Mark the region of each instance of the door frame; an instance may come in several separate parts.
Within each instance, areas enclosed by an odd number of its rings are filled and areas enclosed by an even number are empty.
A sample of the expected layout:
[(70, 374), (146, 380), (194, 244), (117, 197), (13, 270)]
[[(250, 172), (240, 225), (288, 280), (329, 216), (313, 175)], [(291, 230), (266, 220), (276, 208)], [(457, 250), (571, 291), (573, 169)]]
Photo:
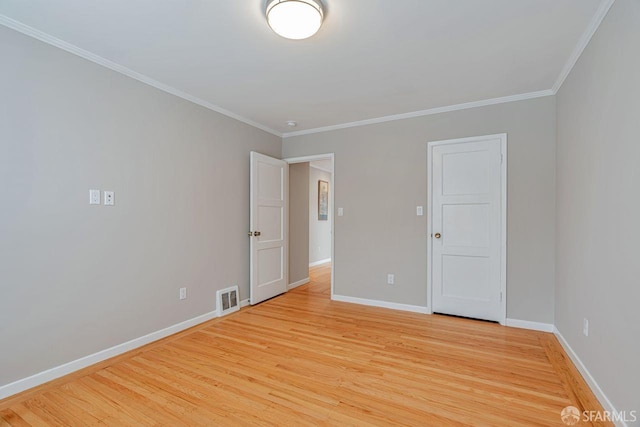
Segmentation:
[[(282, 159), (289, 164), (302, 163), (310, 162), (320, 160), (331, 160), (332, 168), (331, 176), (332, 188), (329, 192), (331, 211), (331, 261), (332, 265), (331, 270), (331, 298), (333, 301), (334, 294), (335, 272), (335, 224), (335, 190), (336, 186), (335, 181), (335, 153), (325, 153), (327, 154), (322, 154), (306, 156), (286, 158)], [(289, 235), (287, 235), (287, 246), (289, 243)]]
[(432, 171), (433, 147), (441, 145), (466, 143), (483, 141), (489, 139), (500, 139), (501, 143), (501, 152), (502, 156), (501, 169), (501, 234), (500, 243), (501, 247), (500, 264), (501, 262), (500, 275), (502, 300), (501, 301), (501, 319), (499, 323), (506, 326), (507, 310), (506, 264), (507, 256), (507, 146), (507, 133), (453, 139), (428, 142), (427, 155), (427, 258), (427, 312), (433, 314), (433, 307), (432, 303), (433, 297), (432, 268), (432, 248), (433, 242), (432, 231)]

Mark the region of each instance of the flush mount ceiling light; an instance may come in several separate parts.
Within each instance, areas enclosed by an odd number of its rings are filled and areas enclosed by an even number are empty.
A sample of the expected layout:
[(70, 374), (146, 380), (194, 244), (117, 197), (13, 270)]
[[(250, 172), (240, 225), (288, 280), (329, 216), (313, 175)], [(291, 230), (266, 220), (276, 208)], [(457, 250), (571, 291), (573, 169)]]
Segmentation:
[(319, 0), (267, 0), (266, 14), (268, 23), (274, 32), (283, 37), (290, 39), (299, 40), (308, 38), (315, 34), (319, 29), (322, 23), (324, 14), (322, 4)]

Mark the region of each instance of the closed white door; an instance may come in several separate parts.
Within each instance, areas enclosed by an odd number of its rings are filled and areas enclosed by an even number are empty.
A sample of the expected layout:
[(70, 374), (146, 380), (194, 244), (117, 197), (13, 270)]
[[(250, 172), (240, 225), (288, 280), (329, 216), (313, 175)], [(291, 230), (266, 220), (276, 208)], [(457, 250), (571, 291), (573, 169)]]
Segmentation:
[(503, 322), (506, 315), (504, 300), (504, 272), (503, 257), (505, 225), (504, 205), (506, 198), (506, 166), (503, 162), (506, 150), (506, 135), (491, 136), (439, 142), (429, 144), (431, 167), (431, 236), (432, 312)]
[(287, 291), (288, 260), (287, 247), (287, 216), (288, 164), (284, 161), (266, 156), (252, 151), (250, 157), (250, 230), (249, 235), (251, 240), (250, 249), (250, 303), (253, 305)]

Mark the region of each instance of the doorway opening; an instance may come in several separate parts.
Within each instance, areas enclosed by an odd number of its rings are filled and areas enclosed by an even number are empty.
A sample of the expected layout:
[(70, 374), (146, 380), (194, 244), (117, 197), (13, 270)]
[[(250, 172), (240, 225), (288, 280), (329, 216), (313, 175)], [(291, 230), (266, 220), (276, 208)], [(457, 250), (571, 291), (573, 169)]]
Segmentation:
[[(334, 272), (335, 268), (334, 243), (334, 219), (335, 205), (334, 155), (332, 153), (284, 159), (289, 165), (289, 278), (288, 290), (310, 283), (310, 292), (327, 294), (331, 298), (334, 293)], [(330, 281), (330, 289), (325, 285)]]

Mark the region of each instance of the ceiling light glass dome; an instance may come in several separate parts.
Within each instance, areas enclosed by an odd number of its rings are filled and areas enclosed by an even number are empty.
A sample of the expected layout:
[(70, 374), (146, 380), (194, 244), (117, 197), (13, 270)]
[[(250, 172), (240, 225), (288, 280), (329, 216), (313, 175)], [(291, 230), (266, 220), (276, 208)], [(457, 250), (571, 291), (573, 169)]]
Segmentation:
[(323, 18), (323, 9), (320, 1), (312, 0), (269, 0), (267, 3), (266, 14), (268, 23), (272, 30), (281, 36), (290, 39), (298, 40), (305, 39), (314, 35), (319, 29), (322, 24)]

